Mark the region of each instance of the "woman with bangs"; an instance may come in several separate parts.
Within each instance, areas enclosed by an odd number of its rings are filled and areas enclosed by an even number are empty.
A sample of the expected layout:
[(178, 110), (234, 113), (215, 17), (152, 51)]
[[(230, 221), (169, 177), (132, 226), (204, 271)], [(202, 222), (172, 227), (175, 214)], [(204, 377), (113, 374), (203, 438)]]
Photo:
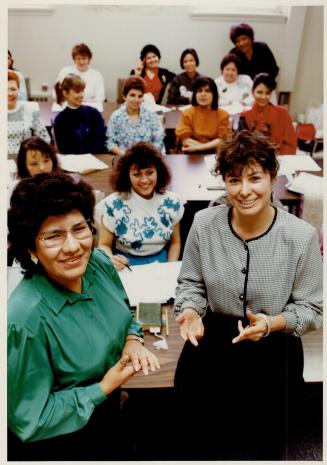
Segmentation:
[(195, 82), (193, 87), (192, 102), (192, 107), (183, 111), (175, 131), (178, 144), (181, 144), (183, 152), (197, 153), (202, 152), (214, 151), (220, 143), (230, 132), (230, 125), (228, 113), (218, 107), (218, 91), (215, 83), (210, 77), (200, 77)]
[(111, 180), (111, 184), (115, 192), (101, 201), (96, 208), (97, 221), (101, 224), (99, 241), (99, 245), (110, 257), (117, 270), (121, 269), (128, 265), (136, 265), (156, 262), (177, 261), (179, 258), (181, 245), (179, 224), (184, 212), (184, 208), (178, 194), (165, 190), (170, 180), (170, 174), (162, 156), (157, 148), (148, 142), (139, 142), (128, 149), (124, 156), (120, 157), (114, 168)]
[(55, 140), (58, 150), (62, 154), (83, 154), (87, 153), (98, 154), (103, 154), (108, 153), (106, 145), (106, 131), (103, 118), (100, 112), (94, 108), (83, 104), (85, 86), (85, 82), (78, 76), (74, 74), (70, 74), (65, 77), (61, 83), (57, 82), (55, 87), (57, 98), (57, 103), (61, 105), (64, 101), (68, 102), (66, 108), (57, 115), (54, 121), (53, 125)]
[[(176, 370), (175, 381), (181, 422), (178, 426), (181, 460), (280, 460), (287, 451), (288, 439), (302, 412), (304, 388), (302, 335), (322, 327), (322, 263), (316, 229), (304, 221), (272, 204), (272, 193), (279, 166), (275, 146), (263, 135), (244, 130), (236, 133), (220, 145), (217, 156), (216, 172), (221, 174), (225, 182), (229, 205), (221, 205), (202, 210), (196, 214), (184, 248), (183, 261), (176, 291), (175, 312), (181, 335), (185, 342)], [(194, 425), (212, 425), (191, 444), (189, 438), (194, 434)]]

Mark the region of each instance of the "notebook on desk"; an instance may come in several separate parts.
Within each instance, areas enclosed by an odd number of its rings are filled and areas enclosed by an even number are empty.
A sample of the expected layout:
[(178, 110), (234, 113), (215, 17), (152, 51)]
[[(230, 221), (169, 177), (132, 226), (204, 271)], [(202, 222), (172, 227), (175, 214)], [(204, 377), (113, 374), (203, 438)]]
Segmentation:
[(67, 171), (72, 172), (76, 172), (82, 174), (87, 174), (99, 170), (106, 169), (109, 167), (100, 160), (95, 157), (91, 154), (73, 154), (65, 155), (57, 154), (61, 168)]
[(131, 307), (136, 306), (141, 302), (144, 303), (165, 303), (175, 297), (175, 290), (177, 286), (177, 278), (179, 274), (181, 266), (181, 260), (176, 262), (156, 263), (135, 266), (131, 266), (131, 271), (126, 268), (119, 272), (120, 277), (129, 299)]

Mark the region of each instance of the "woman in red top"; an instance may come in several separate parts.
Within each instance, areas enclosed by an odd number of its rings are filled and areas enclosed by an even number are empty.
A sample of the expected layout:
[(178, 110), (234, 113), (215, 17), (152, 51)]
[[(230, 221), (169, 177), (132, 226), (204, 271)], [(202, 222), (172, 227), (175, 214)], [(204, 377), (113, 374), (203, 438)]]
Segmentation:
[(161, 103), (165, 90), (169, 82), (173, 80), (175, 74), (164, 68), (159, 67), (161, 56), (159, 49), (155, 45), (149, 44), (144, 46), (140, 54), (140, 63), (136, 68), (132, 70), (130, 74), (134, 74), (142, 77), (145, 81), (147, 86), (146, 91), (152, 93), (157, 104)]
[(281, 106), (272, 104), (270, 101), (271, 94), (276, 86), (274, 79), (267, 73), (260, 73), (254, 78), (252, 90), (253, 96), (255, 100), (253, 107), (249, 110), (242, 113), (240, 118), (239, 129), (248, 129), (251, 131), (258, 131), (267, 135), (272, 142), (278, 145), (278, 154), (283, 155), (296, 154), (297, 142), (296, 134), (293, 126), (292, 121), (287, 109)]

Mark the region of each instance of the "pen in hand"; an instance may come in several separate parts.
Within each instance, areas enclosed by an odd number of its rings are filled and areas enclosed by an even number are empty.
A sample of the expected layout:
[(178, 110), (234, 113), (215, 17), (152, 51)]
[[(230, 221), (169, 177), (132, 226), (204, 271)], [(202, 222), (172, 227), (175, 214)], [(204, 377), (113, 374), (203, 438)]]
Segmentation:
[[(132, 270), (128, 264), (128, 261), (125, 265), (125, 262), (123, 265), (127, 267), (129, 271), (133, 272), (132, 271)], [(127, 258), (122, 255), (118, 254), (117, 254), (116, 256), (118, 257), (125, 258)]]

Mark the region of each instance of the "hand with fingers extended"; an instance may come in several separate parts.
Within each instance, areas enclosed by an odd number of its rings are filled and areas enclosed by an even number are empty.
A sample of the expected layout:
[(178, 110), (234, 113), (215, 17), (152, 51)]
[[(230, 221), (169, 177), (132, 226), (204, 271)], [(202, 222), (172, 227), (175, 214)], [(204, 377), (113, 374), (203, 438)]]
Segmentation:
[(153, 372), (160, 368), (160, 366), (157, 357), (138, 341), (133, 339), (131, 340), (127, 340), (124, 347), (123, 353), (128, 356), (133, 368), (137, 372), (142, 370), (144, 375), (148, 375), (149, 369)]
[(135, 372), (133, 365), (129, 364), (130, 359), (128, 355), (123, 353), (119, 361), (107, 371), (103, 378), (100, 382), (100, 386), (105, 394), (108, 395), (127, 381)]
[(202, 319), (194, 309), (190, 308), (186, 308), (176, 317), (176, 321), (180, 326), (180, 332), (181, 336), (185, 341), (188, 340), (195, 346), (198, 346), (198, 340), (202, 338), (204, 334), (204, 328), (203, 324)]
[[(244, 328), (243, 327), (241, 320), (238, 321), (238, 325), (239, 335), (232, 340), (233, 343), (237, 343), (244, 340), (249, 339), (256, 342), (266, 335), (269, 329), (268, 324), (265, 318), (260, 314), (255, 314), (248, 310), (247, 309), (246, 313), (249, 320), (249, 325)], [(267, 315), (266, 318), (270, 318)]]

